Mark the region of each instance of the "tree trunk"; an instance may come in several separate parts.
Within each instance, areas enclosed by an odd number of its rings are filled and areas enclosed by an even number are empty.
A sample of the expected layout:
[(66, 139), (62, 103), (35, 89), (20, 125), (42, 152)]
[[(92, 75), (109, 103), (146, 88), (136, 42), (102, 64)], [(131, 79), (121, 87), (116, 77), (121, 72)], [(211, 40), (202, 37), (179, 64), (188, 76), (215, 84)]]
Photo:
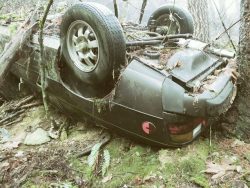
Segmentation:
[(241, 15), (242, 19), (240, 31), (239, 50), (238, 59), (239, 67), (239, 71), (241, 76), (238, 82), (238, 97), (237, 97), (233, 107), (226, 115), (223, 119), (224, 123), (224, 128), (226, 128), (228, 132), (234, 135), (240, 139), (242, 139), (246, 142), (250, 143), (250, 0), (241, 0)]
[(195, 29), (194, 36), (199, 39), (205, 42), (208, 42), (209, 40), (209, 21), (208, 8), (208, 4), (207, 0), (188, 0), (188, 8), (193, 17), (194, 21), (194, 27)]
[(1, 89), (1, 85), (4, 84), (4, 81), (11, 66), (20, 56), (19, 52), (21, 52), (27, 41), (30, 37), (35, 26), (38, 26), (36, 25), (37, 21), (37, 13), (35, 12), (24, 24), (15, 35), (10, 42), (9, 42), (0, 56), (0, 87)]
[(241, 3), (241, 17), (243, 17), (244, 18), (241, 25), (240, 32), (239, 56), (239, 58), (238, 59), (240, 63), (239, 70), (241, 75), (240, 86), (241, 87), (239, 91), (238, 97), (239, 97), (237, 105), (237, 107), (239, 114), (239, 118), (238, 116), (236, 131), (244, 138), (250, 140), (250, 96), (250, 62), (250, 0), (242, 0)]

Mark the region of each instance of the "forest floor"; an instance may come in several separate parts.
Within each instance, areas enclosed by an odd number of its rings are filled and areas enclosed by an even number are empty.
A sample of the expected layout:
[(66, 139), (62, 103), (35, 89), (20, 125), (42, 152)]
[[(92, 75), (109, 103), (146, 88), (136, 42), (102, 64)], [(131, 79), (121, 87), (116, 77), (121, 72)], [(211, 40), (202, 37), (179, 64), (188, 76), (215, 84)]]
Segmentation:
[[(226, 138), (221, 132), (215, 131), (212, 132), (212, 137), (202, 136), (191, 144), (187, 146), (175, 149), (167, 148), (160, 149), (141, 144), (112, 133), (113, 135), (109, 143), (100, 150), (98, 154), (98, 163), (92, 169), (89, 165), (89, 156), (78, 157), (77, 155), (92, 143), (98, 142), (98, 138), (105, 130), (92, 125), (89, 123), (76, 122), (72, 120), (69, 121), (68, 117), (58, 112), (54, 109), (50, 107), (50, 113), (53, 120), (58, 125), (57, 129), (67, 122), (68, 126), (61, 131), (61, 136), (41, 145), (36, 146), (26, 145), (25, 137), (39, 128), (41, 128), (50, 133), (52, 125), (51, 120), (46, 120), (44, 108), (40, 105), (27, 109), (19, 122), (12, 125), (0, 125), (0, 184), (4, 187), (125, 187), (226, 187), (245, 188), (250, 187), (250, 145), (234, 138)], [(10, 106), (16, 106), (20, 103), (20, 99), (18, 100), (4, 103), (0, 108), (2, 114), (6, 114), (10, 112)], [(109, 152), (110, 159), (107, 171), (102, 174), (103, 149)]]
[[(42, 105), (36, 106), (28, 108), (25, 108), (21, 118), (13, 124), (0, 124), (0, 187), (95, 187), (204, 187), (226, 187), (245, 188), (250, 187), (250, 145), (238, 139), (229, 137), (215, 128), (212, 131), (211, 137), (205, 134), (192, 143), (187, 146), (175, 149), (167, 148), (155, 148), (135, 142), (113, 133), (110, 142), (98, 151), (98, 155), (97, 162), (94, 167), (90, 167), (89, 155), (81, 157), (77, 157), (85, 148), (94, 143), (98, 143), (98, 139), (106, 130), (99, 128), (88, 122), (77, 122), (62, 114), (55, 109), (51, 107), (49, 112), (54, 123), (50, 119), (46, 119), (44, 109)], [(14, 33), (18, 26), (18, 21), (22, 20), (27, 14), (27, 7), (31, 7), (35, 5), (37, 1), (31, 0), (24, 5), (21, 0), (14, 1), (5, 1), (9, 4), (1, 10), (0, 19), (0, 24), (11, 23), (9, 26), (10, 33)], [(34, 146), (25, 144), (25, 139), (28, 134), (33, 133), (40, 128), (49, 133), (52, 128), (59, 129), (63, 127), (59, 137), (50, 138), (50, 141), (40, 145)], [(6, 114), (11, 113), (10, 107), (17, 105), (21, 99), (9, 102), (4, 102), (0, 107), (0, 122)], [(103, 161), (105, 157), (104, 150), (109, 153), (110, 163), (107, 167), (106, 171), (102, 173)], [(60, 126), (68, 124), (66, 127)]]

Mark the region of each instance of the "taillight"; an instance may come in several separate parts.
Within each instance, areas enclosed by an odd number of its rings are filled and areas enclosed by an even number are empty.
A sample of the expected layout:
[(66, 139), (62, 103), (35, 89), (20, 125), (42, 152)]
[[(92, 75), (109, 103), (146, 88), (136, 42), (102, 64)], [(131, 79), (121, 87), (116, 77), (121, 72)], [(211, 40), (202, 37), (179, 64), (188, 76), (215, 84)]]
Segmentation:
[(186, 143), (191, 141), (196, 137), (198, 136), (202, 129), (202, 126), (205, 126), (207, 121), (202, 118), (198, 118), (193, 120), (192, 120), (185, 123), (179, 123), (171, 124), (167, 125), (170, 135), (170, 137), (173, 142), (180, 143)]
[(205, 121), (206, 122), (203, 118), (198, 118), (196, 119), (195, 119), (191, 121), (183, 123), (179, 123), (171, 124), (167, 125), (168, 129), (170, 134), (176, 135), (183, 134), (193, 131), (198, 125), (205, 125)]

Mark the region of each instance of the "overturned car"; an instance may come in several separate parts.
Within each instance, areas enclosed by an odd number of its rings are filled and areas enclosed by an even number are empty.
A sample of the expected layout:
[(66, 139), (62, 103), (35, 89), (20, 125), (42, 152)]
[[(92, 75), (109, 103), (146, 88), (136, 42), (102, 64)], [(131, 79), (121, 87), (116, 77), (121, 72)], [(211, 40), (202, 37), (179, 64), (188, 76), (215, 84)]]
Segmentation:
[[(191, 142), (200, 134), (207, 124), (208, 118), (220, 115), (229, 109), (236, 95), (236, 64), (233, 53), (212, 47), (208, 44), (192, 38), (193, 29), (193, 21), (191, 15), (186, 11), (173, 5), (166, 5), (161, 7), (152, 14), (146, 27), (130, 23), (121, 25), (111, 11), (102, 5), (94, 3), (80, 3), (69, 8), (63, 16), (60, 28), (60, 37), (48, 36), (45, 39), (46, 62), (48, 69), (46, 77), (47, 81), (47, 91), (50, 101), (60, 109), (80, 118), (86, 117), (103, 126), (149, 144), (161, 146), (180, 146)], [(19, 78), (36, 90), (40, 90), (39, 57), (38, 37), (34, 35), (30, 47), (34, 53), (29, 53), (29, 60), (24, 56), (12, 66), (12, 74)]]

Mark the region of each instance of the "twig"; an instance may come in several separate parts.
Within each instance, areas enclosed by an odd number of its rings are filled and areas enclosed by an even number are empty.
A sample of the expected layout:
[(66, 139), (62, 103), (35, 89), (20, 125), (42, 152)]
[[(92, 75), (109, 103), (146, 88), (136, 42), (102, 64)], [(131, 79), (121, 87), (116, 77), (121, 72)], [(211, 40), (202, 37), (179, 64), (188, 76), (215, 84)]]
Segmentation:
[(225, 25), (225, 23), (224, 23), (219, 11), (217, 6), (214, 0), (212, 0), (213, 3), (219, 16), (221, 22), (223, 27), (224, 28), (227, 35), (233, 48), (234, 48), (235, 52), (237, 52), (236, 48), (231, 38)]
[(25, 114), (22, 114), (19, 118), (14, 121), (12, 121), (8, 123), (3, 125), (3, 127), (7, 127), (11, 125), (16, 124), (22, 121), (24, 116), (23, 115)]
[(25, 99), (18, 103), (14, 109), (15, 110), (16, 110), (25, 104), (33, 100), (34, 98), (34, 96), (30, 96), (26, 98)]
[(241, 21), (243, 19), (249, 15), (250, 14), (246, 14), (246, 15), (242, 17), (234, 23), (224, 31), (217, 37), (214, 39), (217, 40), (220, 38), (222, 37), (220, 36), (222, 36), (228, 31)]
[(46, 117), (48, 117), (48, 104), (47, 100), (46, 91), (45, 91), (47, 86), (46, 77), (46, 72), (45, 74), (46, 68), (46, 63), (44, 55), (43, 35), (43, 31), (46, 19), (49, 12), (51, 5), (52, 7), (53, 1), (54, 0), (49, 0), (49, 1), (42, 19), (40, 23), (39, 41), (40, 49), (40, 59), (39, 63), (40, 67), (40, 74), (41, 86), (43, 102), (46, 114)]
[(110, 140), (111, 139), (111, 135), (107, 133), (104, 133), (99, 140), (93, 143), (88, 146), (81, 152), (76, 155), (77, 158), (79, 158), (89, 154), (91, 151), (91, 150), (96, 143), (101, 143), (101, 147), (102, 147), (107, 144)]
[(114, 7), (115, 15), (118, 19), (119, 13), (118, 15), (118, 10), (117, 1), (115, 0), (113, 0)]
[(147, 0), (143, 0), (140, 14), (139, 23), (140, 24), (141, 24), (144, 14), (146, 6), (147, 6)]
[(34, 168), (35, 164), (32, 164), (29, 168), (27, 172), (24, 174), (26, 175), (24, 175), (15, 182), (14, 183), (13, 187), (21, 187), (22, 184), (26, 181), (28, 177), (32, 172), (33, 168)]
[(37, 102), (36, 102), (28, 104), (21, 106), (21, 109), (26, 109), (38, 106), (43, 104), (43, 103), (39, 101)]
[(20, 115), (21, 114), (25, 112), (25, 110), (23, 109), (19, 111), (18, 111), (11, 115), (1, 120), (0, 123), (1, 124), (12, 119), (13, 118)]

